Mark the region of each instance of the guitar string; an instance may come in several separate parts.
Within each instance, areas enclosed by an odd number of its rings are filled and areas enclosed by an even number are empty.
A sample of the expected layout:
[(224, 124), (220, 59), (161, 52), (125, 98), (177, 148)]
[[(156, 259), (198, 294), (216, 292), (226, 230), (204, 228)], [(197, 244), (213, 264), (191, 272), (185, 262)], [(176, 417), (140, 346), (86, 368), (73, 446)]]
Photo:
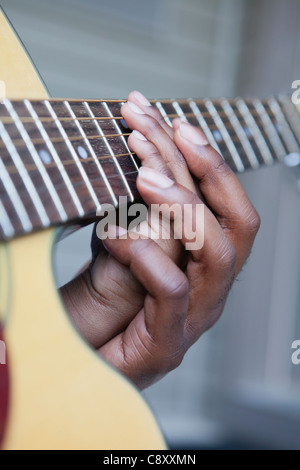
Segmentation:
[[(232, 130), (228, 129), (233, 142), (239, 143), (242, 148), (242, 144), (231, 123), (227, 122)], [(126, 137), (130, 135), (130, 133), (122, 133), (120, 134), (109, 134), (105, 135), (106, 138)], [(124, 119), (120, 116), (110, 117), (105, 116), (96, 118), (98, 120), (103, 120), (112, 121), (116, 119)], [(82, 142), (82, 136), (70, 136), (69, 140), (73, 142)], [(87, 139), (92, 140), (99, 139), (103, 139), (104, 136), (99, 135), (87, 136)], [(44, 144), (44, 139), (31, 139), (34, 145)], [(25, 143), (20, 139), (12, 139), (12, 140), (16, 146), (21, 146)], [(26, 122), (36, 124), (34, 119), (32, 118), (21, 117), (20, 119)], [(65, 143), (64, 139), (60, 138), (51, 138), (49, 139), (55, 143)], [(68, 121), (73, 123), (76, 119), (69, 117), (64, 118), (60, 118), (59, 121)], [(116, 154), (116, 158), (120, 158), (124, 156), (136, 155), (133, 153)], [(12, 118), (3, 118), (4, 123), (15, 124)], [(40, 118), (41, 121), (55, 123), (55, 120), (51, 118)], [(208, 126), (213, 130), (219, 132), (218, 126), (214, 123)], [(50, 162), (52, 163), (45, 164), (46, 168), (56, 168), (55, 162)], [(27, 165), (26, 168), (29, 172), (37, 170), (33, 165)], [(185, 117), (191, 117), (196, 120), (195, 113), (185, 113)], [(112, 157), (108, 155), (106, 156), (98, 157), (99, 160), (108, 160)], [(17, 169), (12, 166), (7, 166), (12, 173), (17, 173)], [(90, 121), (90, 118), (82, 118), (78, 117), (77, 121)], [(166, 114), (167, 117), (178, 117), (178, 114)], [(68, 165), (74, 162), (70, 160), (61, 163)], [(220, 145), (222, 142), (226, 146), (225, 153), (227, 148), (227, 147), (224, 139), (220, 139)], [(263, 126), (259, 125), (260, 131), (265, 132)], [(83, 161), (92, 161), (92, 158), (87, 158)], [(225, 112), (223, 113), (226, 117), (226, 121), (228, 121), (228, 117)], [(212, 120), (213, 119), (210, 113), (206, 112)], [(0, 147), (5, 148), (5, 147), (0, 141)], [(251, 139), (255, 141), (255, 137), (251, 135)], [(99, 102), (108, 102), (105, 100), (99, 100)], [(115, 100), (115, 102), (125, 102), (120, 100)], [(258, 111), (253, 110), (254, 112), (259, 115)], [(80, 99), (78, 102), (83, 103)], [(169, 102), (174, 103), (171, 99)], [(205, 115), (204, 111), (201, 115)], [(276, 117), (271, 115), (273, 119)], [(94, 102), (96, 100), (90, 100)], [(248, 136), (249, 140), (250, 140), (250, 136)], [(184, 100), (185, 104), (186, 100)], [(274, 125), (273, 120), (272, 123)]]
[[(37, 170), (36, 166), (33, 164), (26, 164), (28, 165), (24, 165), (27, 171), (30, 173), (36, 172)], [(8, 165), (5, 169), (10, 170), (9, 174), (17, 174), (19, 173), (17, 168), (12, 165)], [(128, 156), (135, 156), (136, 154), (132, 152), (126, 152), (128, 153), (119, 154), (115, 155), (116, 158), (120, 158)], [(75, 164), (74, 160), (69, 159), (71, 160), (61, 160), (62, 164), (65, 166), (73, 165)], [(97, 157), (97, 161), (105, 160), (109, 161), (108, 160), (112, 159), (112, 155), (107, 155), (105, 156), (101, 156)], [(89, 162), (95, 162), (95, 159), (92, 157), (88, 157), (83, 160), (82, 159), (82, 163)], [(52, 163), (46, 164), (45, 163), (45, 168), (58, 168), (57, 165)]]
[[(127, 137), (132, 133), (130, 132), (126, 133), (112, 134), (106, 134), (105, 136), (99, 135), (85, 136), (89, 140), (108, 138), (123, 137)], [(229, 134), (231, 134), (233, 141), (240, 142), (240, 140), (237, 136), (236, 132), (227, 115), (225, 124), (227, 125)], [(51, 142), (56, 143), (63, 143), (66, 141), (62, 138), (49, 136)], [(24, 144), (22, 139), (11, 138), (15, 146), (23, 146)], [(40, 138), (32, 138), (31, 140), (33, 144), (39, 145), (44, 143), (44, 139)], [(82, 136), (69, 136), (68, 139), (72, 141), (82, 140)], [(219, 131), (219, 128), (214, 122), (208, 126), (214, 131)], [(186, 113), (184, 117), (191, 117), (196, 120), (196, 116), (192, 113)], [(27, 118), (31, 120), (25, 122), (36, 125), (35, 121), (33, 119)], [(14, 124), (14, 120), (10, 120), (10, 122), (5, 122), (5, 120), (1, 120), (5, 124)], [(75, 122), (75, 119), (71, 118), (66, 118), (65, 121)], [(170, 114), (166, 117), (178, 117), (178, 114), (170, 115)], [(264, 126), (259, 125), (260, 130), (264, 133)], [(5, 148), (5, 146), (0, 140), (0, 148)], [(106, 118), (112, 121), (118, 118)], [(52, 123), (56, 123), (53, 119), (48, 121)], [(78, 122), (84, 118), (77, 118)], [(46, 131), (51, 132), (50, 129), (45, 128)], [(90, 118), (85, 118), (85, 119), (90, 121)], [(277, 123), (272, 122), (273, 126)], [(254, 138), (253, 136), (249, 136), (249, 138)], [(197, 127), (201, 127), (198, 124)], [(99, 118), (100, 120), (103, 118)]]
[[(26, 170), (30, 173), (36, 172), (37, 170), (34, 164), (24, 164)], [(7, 165), (6, 167), (10, 175), (11, 174), (18, 174), (18, 169), (12, 165)], [(225, 142), (223, 138), (221, 143), (225, 144), (225, 148), (223, 151), (223, 155), (225, 159), (230, 157), (230, 153)], [(137, 155), (133, 152), (125, 152), (127, 153), (116, 154), (115, 157), (120, 158), (128, 156), (133, 156)], [(81, 143), (83, 140), (82, 136), (76, 136), (68, 138), (73, 142)], [(106, 161), (111, 160), (111, 155), (105, 155), (103, 156), (99, 156), (96, 158), (100, 161)], [(58, 168), (54, 161), (49, 162), (51, 163), (45, 164), (45, 168), (48, 169)], [(131, 133), (125, 133), (123, 134), (114, 134), (106, 135), (105, 137), (116, 137), (129, 136)], [(74, 160), (60, 160), (64, 166), (74, 165)], [(98, 135), (100, 136), (87, 136), (87, 139), (91, 140), (102, 139), (104, 136)], [(94, 158), (88, 157), (83, 159), (83, 163), (88, 162), (94, 162)], [(232, 140), (238, 142), (242, 148), (242, 144), (239, 138), (236, 135)], [(57, 138), (57, 143), (65, 143), (64, 139)], [(220, 131), (216, 125), (214, 126), (210, 126), (210, 128), (214, 128), (215, 130)], [(40, 143), (44, 143), (43, 138), (37, 141)], [(32, 139), (32, 142), (36, 144), (35, 139)], [(14, 143), (15, 144), (14, 138), (12, 139)], [(23, 141), (21, 141), (25, 148)], [(5, 148), (5, 146), (2, 147)]]
[[(228, 160), (230, 157), (231, 153), (228, 149), (227, 145), (223, 138), (218, 142), (219, 146), (223, 144), (225, 146), (222, 150), (223, 157)], [(24, 164), (25, 168), (29, 173), (33, 173), (37, 171), (36, 165), (32, 164)], [(18, 174), (18, 169), (12, 165), (7, 165), (6, 168), (10, 174)], [(128, 156), (133, 156), (137, 155), (133, 152), (125, 152), (127, 153), (116, 154), (115, 156), (117, 159)], [(56, 162), (52, 161), (48, 163), (44, 163), (46, 169), (50, 169), (57, 168)], [(99, 161), (108, 161), (112, 159), (111, 155), (105, 155), (103, 156), (98, 156), (97, 159)], [(64, 166), (74, 165), (74, 160), (60, 160)], [(238, 143), (237, 147), (241, 147), (243, 149), (242, 143), (238, 137), (232, 137), (232, 141)], [(74, 142), (82, 143), (83, 138), (78, 136), (71, 139), (73, 143)], [(89, 157), (82, 159), (82, 163), (89, 162), (93, 162), (95, 158)], [(101, 136), (94, 136), (92, 137), (87, 137), (88, 140), (92, 139), (94, 140), (104, 138)], [(114, 137), (126, 136), (131, 134), (115, 134)], [(62, 138), (59, 143), (66, 143)], [(216, 125), (215, 130), (219, 131)], [(5, 148), (5, 146), (0, 146), (0, 148)], [(22, 146), (26, 149), (26, 145)], [(245, 163), (244, 158), (242, 163)], [(35, 144), (34, 140), (31, 141)], [(243, 150), (243, 154), (245, 153)], [(41, 142), (44, 143), (44, 141)]]
[[(108, 116), (95, 116), (94, 120), (105, 121), (120, 120), (124, 120), (124, 116), (116, 116), (112, 117)], [(8, 116), (2, 116), (0, 118), (3, 124), (14, 124), (14, 120)], [(35, 122), (32, 117), (24, 116), (19, 116), (20, 121), (23, 123), (33, 123)], [(40, 116), (39, 119), (42, 122), (48, 122), (52, 123), (56, 121), (51, 117), (44, 117)], [(57, 118), (61, 122), (74, 121), (73, 117), (66, 117), (62, 116)], [(199, 108), (203, 117), (207, 117), (212, 119), (210, 112), (206, 110), (202, 110)], [(172, 118), (180, 118), (177, 113), (166, 113), (165, 117)], [(93, 120), (89, 117), (79, 117), (75, 118), (79, 121), (90, 121)], [(222, 109), (218, 110), (218, 114), (223, 117), (227, 118), (227, 114)], [(269, 108), (267, 108), (266, 111), (272, 119), (276, 119), (275, 116)], [(250, 110), (251, 114), (261, 117), (260, 116), (259, 112), (254, 108)], [(183, 114), (188, 117), (195, 117), (195, 114), (192, 112), (188, 112)], [(239, 111), (236, 108), (235, 111), (236, 115), (241, 119), (242, 117)]]
[[(129, 136), (131, 133), (122, 133), (120, 134), (108, 134), (104, 136), (100, 135), (94, 135), (84, 137), (90, 140), (102, 139), (104, 138), (125, 137)], [(24, 142), (22, 139), (17, 139), (11, 138), (12, 141), (15, 147), (25, 147)], [(40, 145), (45, 143), (45, 141), (42, 137), (40, 138), (31, 138), (31, 142), (35, 145)], [(65, 142), (65, 140), (59, 137), (50, 137), (49, 135), (49, 140), (53, 143), (61, 143)], [(84, 140), (83, 136), (72, 136), (68, 137), (68, 140), (72, 142), (75, 141)], [(6, 147), (1, 141), (0, 144), (0, 148), (6, 148)]]
[[(106, 138), (127, 137), (131, 136), (131, 132), (127, 133), (115, 134), (98, 135), (86, 136), (85, 138), (88, 140), (102, 140)], [(10, 137), (15, 147), (19, 148), (26, 147), (22, 139), (17, 139)], [(237, 144), (241, 143), (240, 139), (236, 133), (234, 129), (233, 131), (227, 130), (231, 136), (232, 141), (237, 143)], [(42, 138), (31, 138), (31, 142), (35, 145), (43, 145), (46, 141)], [(79, 136), (71, 136), (67, 139), (72, 142), (77, 142), (84, 141), (84, 137), (77, 135)], [(57, 137), (53, 138), (49, 137), (50, 141), (55, 144), (65, 143), (64, 139)], [(216, 125), (209, 126), (211, 130), (219, 132), (219, 127)], [(0, 149), (5, 149), (6, 147), (4, 143), (0, 141)], [(216, 141), (221, 144), (224, 139), (218, 136), (219, 140)], [(248, 139), (250, 140), (255, 137), (249, 136)], [(201, 126), (196, 126), (199, 128)]]
[[(23, 164), (28, 173), (31, 174), (38, 173), (37, 167), (33, 164)], [(20, 174), (18, 170), (15, 166), (11, 165), (7, 165), (6, 168), (10, 176), (11, 175), (15, 175)], [(115, 154), (115, 158), (120, 159), (124, 157), (130, 156), (137, 157), (136, 153), (130, 152), (126, 153), (120, 154)], [(64, 167), (73, 166), (75, 165), (74, 160), (60, 160)], [(105, 162), (106, 161), (113, 160), (111, 156), (101, 156), (96, 158), (98, 159), (96, 160)], [(57, 164), (53, 163), (45, 164), (45, 169), (58, 169)], [(230, 160), (231, 153), (226, 149), (224, 153), (223, 151), (223, 156), (226, 161)], [(88, 157), (81, 161), (82, 163), (89, 162), (95, 163), (95, 159), (92, 157)], [(243, 159), (244, 166), (247, 167), (251, 164), (248, 165), (248, 159), (246, 163)], [(112, 176), (108, 175), (109, 179)], [(1, 182), (1, 176), (0, 179)]]
[[(226, 113), (218, 112), (226, 118), (226, 124), (230, 127), (228, 131), (233, 141), (239, 144), (241, 143), (239, 138)], [(122, 120), (124, 118), (119, 116), (113, 117), (103, 116), (105, 117), (95, 117), (95, 120), (104, 121), (102, 120), (112, 121), (116, 119)], [(109, 134), (105, 135), (105, 138), (125, 137), (130, 135), (130, 133), (122, 133), (120, 134)], [(23, 123), (27, 123), (36, 125), (34, 118), (19, 117)], [(59, 122), (75, 122), (75, 119), (70, 117), (59, 118)], [(3, 117), (2, 122), (5, 124), (14, 124), (14, 121), (10, 118)], [(49, 136), (51, 141), (55, 143), (63, 143), (65, 139), (59, 138), (54, 138)], [(23, 146), (23, 141), (19, 139), (11, 138), (16, 146)], [(38, 119), (43, 122), (55, 123), (55, 120), (51, 118), (41, 118)], [(39, 145), (44, 143), (43, 139), (40, 140), (32, 138), (32, 143)], [(219, 132), (218, 126), (213, 122), (209, 127), (214, 131)], [(104, 136), (98, 135), (93, 136), (87, 136), (88, 140), (104, 138)], [(185, 117), (190, 117), (196, 120), (197, 119), (194, 113), (185, 113)], [(178, 118), (178, 114), (166, 114), (165, 117), (170, 118)], [(90, 121), (90, 118), (82, 118), (78, 117), (77, 121)], [(70, 136), (68, 140), (73, 141), (79, 140), (76, 136)], [(264, 134), (264, 128), (259, 122), (257, 125)], [(277, 124), (273, 122), (275, 117), (271, 115), (271, 121), (274, 127)], [(212, 114), (203, 112), (202, 115), (207, 114), (213, 121)], [(240, 115), (238, 118), (240, 122), (244, 118)], [(254, 109), (254, 113), (259, 114)], [(250, 136), (246, 137), (250, 140)], [(251, 136), (252, 140), (255, 136)], [(0, 143), (0, 149), (1, 147), (1, 141)], [(50, 132), (49, 128), (48, 132)]]
[[(81, 104), (85, 102), (99, 104), (97, 103), (118, 104), (123, 104), (129, 101), (126, 99), (95, 99), (91, 98), (87, 99), (74, 98), (70, 99), (62, 98), (55, 98), (47, 100), (51, 104), (55, 104), (57, 103), (62, 104), (66, 101), (70, 103)], [(207, 98), (191, 98), (187, 99), (183, 98), (177, 99), (149, 99), (150, 104), (161, 103), (162, 105), (169, 104), (173, 105), (174, 101), (181, 104), (188, 104), (191, 100), (199, 104), (204, 104), (207, 100)], [(212, 98), (213, 102), (217, 105), (221, 103), (224, 98)], [(242, 100), (248, 105), (252, 106), (254, 100), (246, 98)], [(30, 103), (37, 104), (42, 104), (45, 102), (43, 100), (33, 99)], [(23, 103), (23, 100), (9, 100), (14, 104)], [(232, 103), (236, 102), (237, 98), (227, 99)], [(268, 103), (268, 99), (260, 100), (264, 105)], [(288, 101), (290, 99), (287, 97)]]
[[(119, 103), (126, 103), (129, 99), (104, 99), (106, 98), (100, 99), (90, 98), (86, 99), (76, 98), (69, 99), (63, 98), (53, 98), (48, 100), (50, 103), (62, 103), (66, 101), (70, 103), (81, 103), (85, 102), (94, 103), (106, 103), (110, 104)], [(165, 98), (161, 99), (149, 99), (150, 104), (154, 104), (158, 102), (162, 104), (173, 104), (175, 101), (179, 103), (186, 103), (190, 101), (201, 102), (205, 102), (207, 98), (180, 98), (176, 99)], [(221, 103), (224, 98), (220, 98), (216, 98), (212, 100), (216, 103)], [(248, 104), (252, 104), (254, 100), (245, 98), (243, 101)], [(33, 99), (30, 103), (43, 103), (43, 100)], [(10, 100), (15, 103), (19, 103), (23, 101), (17, 100)], [(236, 97), (228, 100), (232, 102), (236, 101)], [(268, 100), (265, 99), (260, 101), (267, 104)]]
[[(236, 133), (226, 114), (222, 109), (217, 111), (219, 115), (225, 116), (226, 120), (232, 130), (228, 129), (228, 132), (234, 134), (233, 138), (240, 142), (240, 139), (236, 139)], [(94, 120), (105, 121), (112, 121), (125, 119), (121, 116), (102, 116), (100, 117), (94, 117)], [(88, 99), (89, 102), (110, 103), (123, 103), (127, 100), (107, 100), (103, 99), (99, 100), (92, 99)], [(36, 125), (35, 120), (31, 117), (22, 117), (18, 117), (22, 122)], [(265, 111), (273, 118), (272, 125), (274, 125), (273, 119), (276, 123), (276, 119), (266, 100), (265, 105)], [(12, 118), (4, 116), (1, 121), (5, 124), (14, 124), (14, 120)], [(129, 136), (131, 133), (123, 133), (119, 134), (107, 134), (105, 137), (118, 137)], [(62, 117), (58, 119), (61, 122), (75, 122), (75, 118), (69, 117)], [(167, 100), (151, 100), (152, 104), (158, 102), (165, 104), (167, 103), (174, 104), (174, 100)], [(45, 122), (56, 123), (53, 118), (38, 117), (41, 122)], [(209, 116), (210, 119), (213, 120), (211, 113), (200, 109), (202, 116)], [(76, 116), (76, 120), (81, 121), (91, 121), (90, 117), (82, 117)], [(248, 111), (252, 114), (257, 114), (260, 118), (260, 114), (256, 109), (251, 107)], [(38, 144), (44, 144), (44, 139), (32, 139), (33, 143)], [(64, 142), (64, 139), (58, 138), (52, 138), (49, 136), (52, 141), (57, 143)], [(178, 113), (168, 114), (166, 113), (165, 117), (179, 118)], [(214, 122), (208, 126), (214, 130), (220, 131), (219, 130), (218, 126)], [(194, 113), (184, 113), (185, 117), (191, 117), (196, 120), (197, 118)], [(23, 144), (23, 140), (11, 138), (16, 145)], [(244, 119), (237, 109), (235, 112), (239, 121), (244, 120)], [(87, 136), (88, 139), (97, 139), (104, 138), (100, 135), (93, 136)], [(82, 140), (76, 136), (69, 136), (69, 140), (73, 141)], [(81, 99), (73, 99), (69, 102), (74, 102), (79, 104), (83, 103)], [(63, 99), (56, 99), (49, 101), (53, 103), (66, 101)], [(205, 105), (205, 100), (196, 100), (200, 106)], [(185, 99), (180, 99), (176, 102), (185, 103), (189, 102)], [(252, 100), (242, 100), (250, 105), (253, 104)], [(260, 131), (264, 131), (264, 127), (259, 124)], [(222, 103), (222, 99), (217, 100), (213, 100), (217, 103)], [(35, 100), (34, 102), (42, 104), (42, 101)], [(15, 104), (21, 104), (23, 101), (16, 101)]]
[[(116, 137), (127, 136), (131, 134), (129, 133), (119, 134), (106, 135), (106, 137)], [(100, 117), (99, 120), (109, 120), (113, 121), (115, 119), (123, 119), (123, 117), (116, 117), (110, 118), (104, 117)], [(129, 152), (131, 153), (127, 153), (116, 155), (117, 158), (120, 158), (124, 156), (134, 155), (136, 154)], [(67, 160), (62, 163), (67, 165), (74, 164), (74, 160)], [(78, 137), (73, 136), (73, 137), (68, 138), (73, 141), (78, 141), (83, 139)], [(97, 158), (100, 160), (106, 160), (110, 159), (110, 156), (105, 156)], [(134, 171), (132, 172), (124, 172), (124, 176), (128, 176), (132, 174), (138, 174)], [(26, 168), (31, 172), (31, 168), (36, 171), (35, 165), (31, 165)], [(11, 169), (17, 173), (16, 167), (6, 167), (11, 170)], [(89, 136), (90, 139), (96, 138), (100, 138), (103, 136)], [(168, 117), (179, 117), (178, 114), (168, 115)], [(194, 119), (196, 116), (192, 113), (187, 113), (186, 116), (191, 115)], [(66, 118), (62, 120), (69, 121), (75, 121), (71, 118)], [(91, 120), (88, 118), (76, 118), (79, 120)], [(93, 161), (93, 158), (88, 158), (84, 161)], [(56, 165), (47, 164), (47, 168), (50, 166), (56, 167)], [(209, 126), (211, 128), (215, 127), (215, 129), (219, 130), (217, 126)], [(30, 119), (30, 122), (35, 123), (34, 119)], [(43, 139), (40, 139), (41, 143), (45, 143)], [(117, 175), (112, 175), (111, 178), (119, 176)], [(206, 114), (211, 118), (210, 112)], [(63, 139), (56, 139), (59, 140), (63, 142)], [(103, 102), (107, 102), (107, 100), (102, 100)], [(116, 100), (116, 102), (122, 102), (117, 100)], [(14, 124), (13, 120), (10, 122)], [(174, 103), (171, 100), (170, 103)], [(271, 113), (271, 117), (273, 117)], [(81, 102), (81, 100), (78, 101)], [(204, 113), (201, 114), (204, 115)], [(260, 113), (254, 113), (259, 114)]]

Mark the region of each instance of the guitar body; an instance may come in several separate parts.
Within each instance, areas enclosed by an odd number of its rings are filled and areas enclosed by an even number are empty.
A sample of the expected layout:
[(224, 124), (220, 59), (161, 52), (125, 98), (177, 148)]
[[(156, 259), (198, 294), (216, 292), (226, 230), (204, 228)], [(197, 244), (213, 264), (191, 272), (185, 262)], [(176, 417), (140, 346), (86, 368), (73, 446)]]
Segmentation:
[[(4, 449), (160, 449), (165, 447), (164, 440), (150, 411), (137, 390), (124, 378), (104, 362), (80, 337), (69, 320), (57, 293), (52, 273), (52, 249), (55, 238), (55, 230), (49, 230), (32, 235), (22, 237), (0, 245), (0, 316), (7, 348), (9, 378), (8, 409), (4, 392), (0, 398), (0, 439), (5, 415), (6, 419), (3, 445)], [(35, 70), (3, 14), (0, 11), (0, 79), (6, 83), (6, 97), (11, 98), (47, 98), (47, 93)], [(0, 389), (7, 391), (7, 366), (0, 365)]]

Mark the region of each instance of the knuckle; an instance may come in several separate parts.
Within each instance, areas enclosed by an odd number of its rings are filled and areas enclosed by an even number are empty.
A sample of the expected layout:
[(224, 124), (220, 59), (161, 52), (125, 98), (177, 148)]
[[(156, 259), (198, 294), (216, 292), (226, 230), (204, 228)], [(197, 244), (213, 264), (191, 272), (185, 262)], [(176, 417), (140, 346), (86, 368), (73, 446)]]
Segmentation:
[(216, 152), (214, 152), (214, 158), (211, 159), (211, 170), (215, 172), (222, 172), (222, 174), (231, 174), (231, 170), (230, 168), (222, 157), (221, 155)]
[(148, 115), (147, 118), (147, 126), (145, 132), (145, 137), (150, 140), (151, 140), (151, 135), (152, 137), (153, 133), (161, 132), (162, 130), (162, 128), (156, 119)]
[(221, 173), (225, 176), (232, 173), (232, 171), (223, 158), (212, 146), (207, 146), (201, 151), (205, 153), (201, 157), (201, 161), (205, 163), (205, 167), (204, 168), (206, 173), (208, 177), (212, 177), (216, 173)]
[(165, 120), (162, 115), (157, 108), (153, 106), (152, 109), (152, 114), (155, 119), (162, 125), (165, 124)]
[(189, 283), (187, 277), (183, 274), (185, 273), (179, 273), (170, 280), (169, 278), (166, 288), (165, 286), (165, 293), (167, 298), (170, 298), (174, 300), (179, 300), (184, 298), (188, 296), (189, 292)]
[[(149, 143), (149, 148), (146, 155), (144, 159), (144, 161), (149, 163), (152, 162), (154, 163), (154, 168), (159, 166), (161, 163), (160, 158), (161, 158), (159, 153), (156, 148), (153, 144)], [(149, 166), (151, 165), (146, 165)]]
[(149, 365), (154, 375), (158, 375), (165, 374), (177, 368), (181, 363), (184, 357), (186, 349), (184, 345), (183, 338), (175, 345), (173, 341), (169, 341), (166, 338), (163, 343), (161, 342), (157, 343), (157, 341), (153, 337), (149, 335), (148, 337), (148, 341), (145, 348), (146, 352), (145, 362)]
[(175, 352), (177, 353), (169, 357), (167, 362), (166, 367), (167, 371), (169, 372), (179, 367), (183, 360), (184, 356), (184, 352), (181, 350), (177, 352)]
[(261, 223), (261, 219), (258, 213), (255, 208), (252, 208), (252, 211), (251, 211), (247, 221), (248, 229), (255, 234), (257, 233), (260, 227)]
[(175, 181), (174, 175), (172, 173), (171, 169), (167, 166), (165, 164), (161, 163), (159, 170), (161, 174), (162, 174), (172, 180)]
[(187, 341), (188, 345), (194, 344), (193, 343), (197, 340), (198, 340), (201, 335), (204, 331), (203, 324), (204, 324), (204, 320), (203, 319), (196, 321), (195, 318), (188, 316), (186, 319), (184, 327), (185, 333), (185, 337)]
[(169, 348), (163, 347), (160, 351), (160, 359), (157, 372), (162, 372), (167, 373), (177, 368), (182, 363), (185, 352), (182, 343), (174, 348), (174, 345)]
[(252, 205), (248, 199), (245, 204), (241, 207), (238, 220), (237, 230), (240, 231), (241, 235), (246, 236), (246, 238), (250, 237), (251, 240), (254, 239), (260, 227), (261, 221), (260, 216)]
[(149, 115), (151, 115), (161, 126), (163, 128), (167, 125), (168, 125), (165, 119), (161, 113), (160, 112), (156, 105), (152, 105), (152, 106), (150, 109)]

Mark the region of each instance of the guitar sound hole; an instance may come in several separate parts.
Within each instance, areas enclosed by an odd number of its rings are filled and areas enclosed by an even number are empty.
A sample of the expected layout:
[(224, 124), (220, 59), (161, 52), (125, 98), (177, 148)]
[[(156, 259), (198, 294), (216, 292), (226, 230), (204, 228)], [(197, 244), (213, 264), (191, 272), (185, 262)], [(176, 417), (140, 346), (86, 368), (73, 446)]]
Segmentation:
[(55, 245), (53, 254), (54, 256), (53, 264), (54, 268), (54, 274), (57, 287), (59, 288), (66, 284), (78, 275), (79, 272), (91, 262), (91, 241), (93, 229), (93, 224), (92, 224), (83, 228), (77, 227), (72, 227), (62, 232), (58, 237)]

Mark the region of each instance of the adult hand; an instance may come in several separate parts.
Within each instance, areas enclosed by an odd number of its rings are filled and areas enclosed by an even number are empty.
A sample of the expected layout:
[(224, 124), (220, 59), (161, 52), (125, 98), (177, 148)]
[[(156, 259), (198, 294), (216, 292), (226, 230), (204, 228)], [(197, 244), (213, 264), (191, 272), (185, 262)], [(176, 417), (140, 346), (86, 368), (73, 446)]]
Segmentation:
[[(129, 139), (129, 145), (141, 160), (142, 166), (137, 179), (138, 190), (147, 205), (159, 204), (164, 215), (169, 215), (171, 206), (175, 204), (179, 209), (173, 217), (172, 226), (178, 239), (153, 241), (147, 237), (147, 223), (141, 230), (144, 236), (137, 237), (112, 227), (108, 238), (104, 242), (106, 253), (102, 250), (89, 270), (63, 288), (62, 293), (70, 313), (82, 334), (99, 352), (104, 358), (132, 380), (140, 389), (148, 386), (179, 365), (186, 351), (220, 316), (232, 283), (248, 257), (260, 223), (259, 217), (238, 180), (219, 154), (211, 147), (203, 133), (198, 129), (177, 119), (173, 123), (173, 129), (168, 126), (155, 108), (138, 92), (132, 92), (122, 108), (122, 113), (129, 127), (134, 130)], [(204, 218), (197, 216), (199, 206), (203, 212)], [(183, 229), (179, 236), (176, 226)], [(191, 211), (183, 210), (188, 205)], [(194, 236), (191, 240), (191, 226)], [(204, 240), (203, 247), (199, 241)]]

